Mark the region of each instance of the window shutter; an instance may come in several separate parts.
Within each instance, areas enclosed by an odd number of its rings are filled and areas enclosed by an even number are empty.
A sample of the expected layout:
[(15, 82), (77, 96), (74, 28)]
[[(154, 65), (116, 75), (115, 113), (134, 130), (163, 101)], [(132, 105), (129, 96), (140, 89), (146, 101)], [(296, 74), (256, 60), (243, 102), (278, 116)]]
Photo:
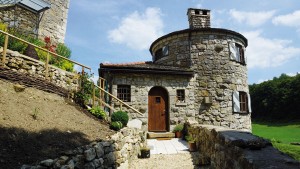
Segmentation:
[(251, 100), (249, 92), (247, 95), (248, 99), (248, 108), (250, 114), (252, 112), (251, 105)]
[(236, 53), (237, 55), (235, 43), (234, 42), (230, 42), (229, 44), (230, 58), (232, 60), (236, 60), (237, 56)]
[(233, 94), (233, 112), (238, 113), (240, 112), (240, 105), (239, 96), (239, 92), (238, 91), (234, 91)]

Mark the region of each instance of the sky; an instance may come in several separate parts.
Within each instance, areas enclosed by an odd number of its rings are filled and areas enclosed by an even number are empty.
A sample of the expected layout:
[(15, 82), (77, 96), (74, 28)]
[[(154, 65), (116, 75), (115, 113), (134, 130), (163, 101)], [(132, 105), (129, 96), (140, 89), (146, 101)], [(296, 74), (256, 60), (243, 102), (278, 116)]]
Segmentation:
[(126, 0), (71, 0), (69, 8), (67, 30), (65, 40), (66, 45), (70, 47), (72, 51), (71, 59), (91, 67), (94, 74), (94, 79), (98, 78), (98, 69), (100, 63), (122, 63), (144, 61), (151, 61), (152, 58), (149, 49), (152, 42), (164, 35), (176, 31), (189, 28), (186, 12), (188, 8), (199, 8), (211, 10), (211, 27), (229, 29), (243, 34), (248, 40), (248, 46), (246, 50), (248, 74), (248, 84), (258, 83), (278, 77), (283, 73), (292, 76), (300, 72), (300, 5), (299, 0), (253, 0), (249, 1), (235, 0)]

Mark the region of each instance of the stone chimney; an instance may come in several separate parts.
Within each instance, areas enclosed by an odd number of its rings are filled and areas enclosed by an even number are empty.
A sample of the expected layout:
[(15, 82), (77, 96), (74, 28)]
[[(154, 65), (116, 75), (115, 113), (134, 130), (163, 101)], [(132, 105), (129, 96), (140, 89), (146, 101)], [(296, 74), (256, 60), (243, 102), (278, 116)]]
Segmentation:
[(210, 28), (210, 10), (205, 9), (201, 9), (189, 8), (187, 13), (189, 22), (189, 25), (190, 29), (205, 28)]

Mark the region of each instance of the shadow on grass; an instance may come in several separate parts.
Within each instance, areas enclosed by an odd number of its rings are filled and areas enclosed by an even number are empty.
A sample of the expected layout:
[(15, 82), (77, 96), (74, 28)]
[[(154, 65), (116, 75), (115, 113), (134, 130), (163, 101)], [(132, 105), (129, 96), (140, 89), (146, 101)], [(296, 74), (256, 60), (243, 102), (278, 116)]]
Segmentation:
[(294, 121), (285, 121), (287, 120), (282, 121), (278, 121), (262, 120), (256, 120), (252, 119), (252, 123), (254, 124), (265, 125), (269, 127), (280, 127), (292, 125), (299, 125), (297, 128), (300, 128), (300, 124), (300, 120)]
[(0, 165), (7, 169), (19, 168), (24, 164), (33, 164), (39, 161), (51, 158), (57, 158), (62, 153), (68, 150), (71, 150), (79, 146), (89, 144), (90, 141), (86, 138), (86, 135), (80, 132), (66, 131), (60, 131), (56, 129), (51, 129), (43, 130), (39, 132), (32, 132), (19, 128), (8, 128), (0, 126)]

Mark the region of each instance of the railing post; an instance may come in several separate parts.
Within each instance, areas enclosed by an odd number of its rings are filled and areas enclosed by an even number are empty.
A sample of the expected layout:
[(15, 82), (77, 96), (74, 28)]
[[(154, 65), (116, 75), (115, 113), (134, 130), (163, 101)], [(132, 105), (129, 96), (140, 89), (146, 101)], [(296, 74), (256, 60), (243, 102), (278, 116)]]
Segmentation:
[(84, 76), (84, 67), (82, 65), (82, 76)]
[(120, 109), (122, 112), (122, 105), (124, 104), (120, 103)]
[(95, 106), (95, 86), (93, 82), (92, 86), (93, 84), (93, 97), (92, 95), (93, 99), (92, 97), (93, 101), (92, 99), (92, 105)]
[(2, 62), (3, 66), (5, 66), (6, 56), (7, 49), (9, 36), (7, 35), (5, 35), (5, 40), (3, 49), (3, 53)]
[(48, 80), (49, 72), (49, 52), (47, 52), (47, 56), (45, 64), (45, 79)]

